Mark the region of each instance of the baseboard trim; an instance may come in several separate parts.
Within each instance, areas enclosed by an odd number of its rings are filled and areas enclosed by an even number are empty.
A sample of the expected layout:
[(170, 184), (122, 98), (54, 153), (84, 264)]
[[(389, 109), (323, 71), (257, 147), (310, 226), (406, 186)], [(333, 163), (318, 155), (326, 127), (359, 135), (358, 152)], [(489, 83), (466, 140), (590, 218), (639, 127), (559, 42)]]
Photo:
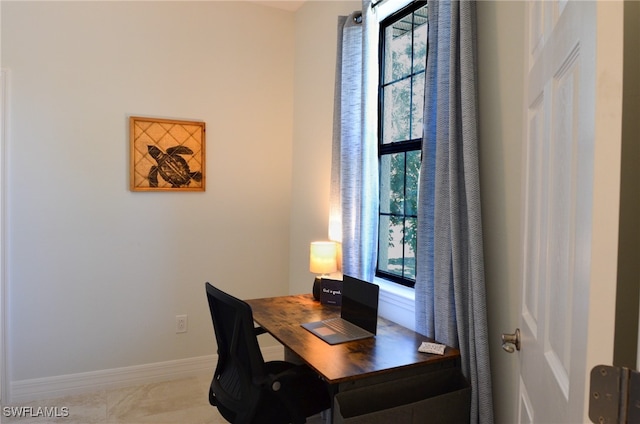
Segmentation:
[[(65, 396), (96, 391), (151, 383), (206, 374), (212, 374), (217, 362), (217, 355), (204, 356), (111, 369), (32, 379), (14, 381), (10, 383), (9, 394), (5, 403), (16, 404), (38, 400), (59, 398)], [(284, 350), (281, 345), (262, 348), (263, 357), (266, 361), (283, 359)]]

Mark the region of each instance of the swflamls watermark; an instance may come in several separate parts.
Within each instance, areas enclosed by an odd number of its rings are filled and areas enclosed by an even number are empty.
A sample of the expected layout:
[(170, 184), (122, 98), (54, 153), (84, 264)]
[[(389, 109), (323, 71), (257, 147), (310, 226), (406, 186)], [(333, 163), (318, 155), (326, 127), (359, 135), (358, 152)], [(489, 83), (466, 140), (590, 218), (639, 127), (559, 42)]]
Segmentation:
[(4, 417), (23, 418), (64, 418), (69, 417), (69, 407), (43, 407), (21, 406), (16, 407), (4, 406), (2, 412)]

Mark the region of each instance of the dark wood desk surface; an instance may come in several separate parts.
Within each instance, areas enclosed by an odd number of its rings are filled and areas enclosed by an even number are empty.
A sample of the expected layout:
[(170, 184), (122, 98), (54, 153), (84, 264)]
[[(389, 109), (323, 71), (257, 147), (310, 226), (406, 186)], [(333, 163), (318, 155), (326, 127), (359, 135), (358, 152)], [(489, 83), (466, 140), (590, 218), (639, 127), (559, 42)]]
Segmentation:
[(376, 337), (368, 339), (334, 345), (330, 345), (301, 327), (302, 323), (316, 321), (340, 315), (340, 308), (322, 305), (309, 294), (247, 300), (246, 302), (252, 307), (254, 320), (288, 349), (298, 356), (331, 384), (338, 384), (364, 378), (399, 372), (412, 373), (420, 372), (426, 368), (459, 366), (459, 350), (447, 346), (443, 356), (418, 352), (418, 348), (423, 341), (433, 340), (395, 323), (380, 317)]

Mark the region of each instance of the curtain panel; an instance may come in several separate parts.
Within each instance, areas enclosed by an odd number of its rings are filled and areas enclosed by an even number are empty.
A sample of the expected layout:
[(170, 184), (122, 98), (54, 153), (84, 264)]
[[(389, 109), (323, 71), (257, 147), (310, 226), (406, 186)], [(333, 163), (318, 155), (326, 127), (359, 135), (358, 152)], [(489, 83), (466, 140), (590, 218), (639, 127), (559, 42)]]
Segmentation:
[(493, 411), (487, 325), (478, 158), (476, 64), (476, 20), (475, 1), (429, 1), (429, 43), (426, 73), (423, 148), (419, 192), (416, 300), (416, 330), (439, 341), (460, 348), (463, 373), (470, 380), (472, 388), (471, 423), (493, 423)]
[[(363, 22), (366, 18), (361, 11), (355, 11), (351, 15), (339, 17), (334, 112), (330, 203), (329, 238), (342, 243), (342, 273), (368, 281), (373, 281), (377, 251), (378, 174), (377, 161), (377, 141), (371, 140), (370, 117), (366, 117), (366, 109), (368, 93), (364, 65), (369, 59), (368, 49), (364, 42)], [(374, 137), (376, 125), (373, 129)]]

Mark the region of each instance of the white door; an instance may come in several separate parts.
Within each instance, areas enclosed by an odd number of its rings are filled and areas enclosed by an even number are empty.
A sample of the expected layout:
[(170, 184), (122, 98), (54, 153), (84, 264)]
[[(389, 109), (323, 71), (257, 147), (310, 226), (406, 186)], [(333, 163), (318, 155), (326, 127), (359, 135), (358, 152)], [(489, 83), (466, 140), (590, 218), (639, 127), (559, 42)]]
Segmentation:
[(622, 32), (623, 6), (621, 2), (568, 1), (532, 1), (527, 4), (526, 70), (524, 155), (522, 297), (519, 403), (519, 423), (588, 423), (589, 370), (596, 364), (612, 364), (616, 281), (622, 87)]

